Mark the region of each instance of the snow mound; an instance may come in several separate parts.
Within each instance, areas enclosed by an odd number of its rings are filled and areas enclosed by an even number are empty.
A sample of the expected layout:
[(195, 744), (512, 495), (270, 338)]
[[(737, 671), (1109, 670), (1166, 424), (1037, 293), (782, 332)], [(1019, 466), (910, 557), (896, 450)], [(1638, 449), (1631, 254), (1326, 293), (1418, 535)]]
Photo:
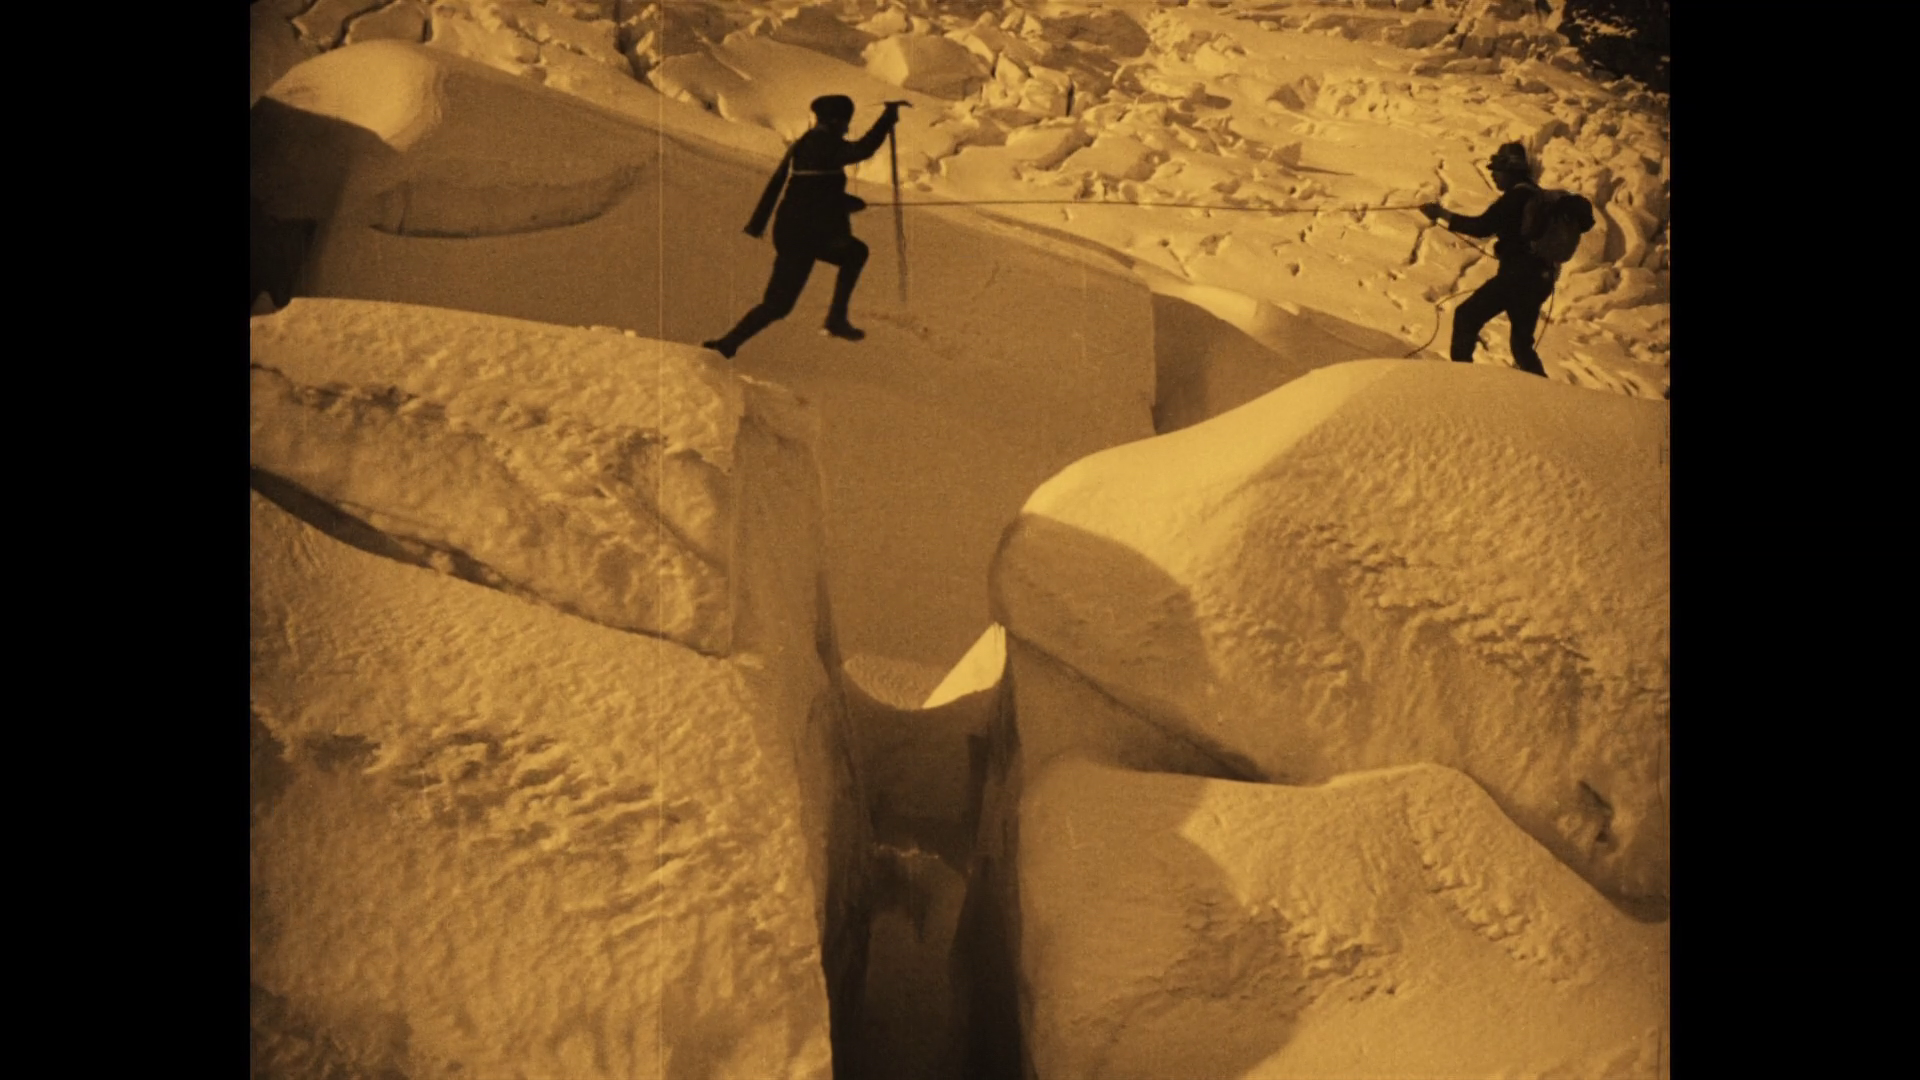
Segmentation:
[[(812, 125), (810, 102), (823, 94), (841, 94), (851, 97), (857, 105), (853, 135), (862, 134), (885, 100), (906, 100), (912, 104), (895, 130), (903, 178), (953, 150), (954, 135), (936, 124), (945, 119), (950, 102), (812, 48), (786, 43), (778, 33), (763, 36), (735, 33), (721, 45), (666, 59), (647, 76), (662, 94), (677, 101), (698, 106), (734, 123), (731, 131), (720, 133), (718, 141), (739, 144), (742, 134), (768, 128), (787, 142), (798, 138)], [(883, 153), (852, 169), (853, 176), (875, 182), (889, 181), (889, 156)], [(653, 116), (642, 114), (636, 117), (651, 124)], [(882, 44), (877, 42), (867, 49), (870, 56)]]
[(1383, 42), (1411, 49), (1426, 49), (1453, 33), (1462, 16), (1437, 3), (1424, 13), (1419, 12), (1426, 0), (1400, 0), (1396, 3), (1370, 3), (1365, 8), (1358, 6), (1316, 10), (1308, 5), (1294, 5), (1292, 11), (1276, 12), (1272, 23), (1278, 28), (1317, 34), (1337, 34), (1349, 40)]
[(629, 635), (339, 544), (255, 495), (251, 528), (253, 767), (250, 970), (256, 1063), (270, 1075), (559, 1075), (584, 1078), (694, 1074), (732, 1077), (831, 1076), (827, 995), (820, 952), (822, 895), (808, 871), (813, 858), (790, 746), (776, 726), (801, 724), (780, 691), (736, 666), (657, 640)]
[(1154, 151), (1137, 139), (1128, 136), (1103, 133), (1095, 136), (1087, 146), (1076, 150), (1065, 159), (1061, 167), (1066, 172), (1112, 181), (1122, 179), (1143, 180), (1151, 176), (1159, 160)]
[(1456, 771), (1429, 765), (1346, 775), (1320, 787), (1297, 788), (1130, 772), (1064, 761), (1030, 783), (1020, 814), (1021, 958), (1033, 1009), (1027, 1042), (1037, 1077), (1233, 1076), (1250, 1078), (1559, 1075), (1598, 1078), (1668, 1076), (1669, 929), (1623, 916), (1514, 826), (1478, 786)]
[(302, 39), (297, 29), (288, 19), (289, 12), (283, 11), (284, 4), (264, 0), (249, 5), (250, 27), (250, 104), (257, 101), (281, 77), (299, 64), (319, 53), (321, 48)]
[(253, 322), (251, 609), (253, 1024), (265, 1061), (364, 1074), (830, 1076), (828, 983), (852, 991), (867, 927), (859, 908), (870, 841), (825, 594), (823, 499), (811, 416), (785, 393), (730, 376), (688, 348), (615, 334), (383, 303), (306, 299)]
[(880, 39), (865, 49), (865, 67), (871, 75), (893, 85), (949, 99), (965, 98), (983, 76), (973, 54), (964, 46), (947, 38), (902, 34)]
[[(436, 237), (473, 237), (545, 230), (592, 220), (619, 202), (642, 174), (640, 152), (628, 144), (631, 129), (595, 109), (577, 106), (534, 113), (520, 106), (531, 84), (476, 63), (399, 41), (376, 41), (327, 52), (289, 72), (255, 108), (251, 125), (252, 191), (273, 217), (285, 220), (323, 220), (395, 234)], [(486, 126), (448, 122), (448, 117), (493, 116)]]
[(1283, 308), (1235, 291), (1212, 286), (1192, 285), (1143, 267), (1140, 271), (1154, 290), (1155, 357), (1157, 365), (1155, 431), (1165, 434), (1212, 418), (1255, 399), (1308, 372), (1337, 363), (1403, 352), (1402, 344), (1390, 336), (1324, 313), (1293, 307)]
[(1090, 142), (1078, 126), (1051, 126), (1023, 127), (1007, 134), (1004, 145), (1009, 156), (1019, 162), (1039, 169), (1048, 170), (1057, 168), (1066, 157)]
[(1068, 751), (1131, 767), (1309, 784), (1348, 771), (1430, 761), (1461, 770), (1480, 782), (1522, 827), (1611, 896), (1662, 905), (1670, 887), (1666, 787), (1670, 708), (1667, 405), (1597, 394), (1490, 367), (1379, 359), (1325, 367), (1222, 416), (1171, 435), (1113, 448), (1076, 463), (1036, 491), (1007, 535), (994, 569), (995, 616), (1007, 632), (1023, 759), (1031, 768)]
[[(428, 562), (616, 628), (659, 635), (716, 656), (732, 650), (737, 434), (747, 411), (748, 388), (691, 348), (471, 314), (372, 302), (302, 299), (276, 315), (250, 320), (252, 467), (330, 504)], [(804, 424), (791, 402), (778, 402), (758, 423)], [(773, 404), (777, 392), (761, 386), (754, 400)]]
[(875, 35), (844, 23), (824, 8), (808, 7), (788, 12), (770, 23), (766, 30), (767, 36), (776, 42), (810, 49), (850, 64), (860, 64), (864, 51), (875, 42)]
[(425, 39), (431, 16), (426, 5), (415, 0), (398, 0), (354, 20), (344, 33), (344, 42), (351, 44), (377, 40), (393, 40), (419, 42)]
[(291, 19), (292, 25), (306, 38), (325, 46), (337, 45), (345, 38), (350, 25), (383, 5), (383, 0), (314, 0), (304, 11)]

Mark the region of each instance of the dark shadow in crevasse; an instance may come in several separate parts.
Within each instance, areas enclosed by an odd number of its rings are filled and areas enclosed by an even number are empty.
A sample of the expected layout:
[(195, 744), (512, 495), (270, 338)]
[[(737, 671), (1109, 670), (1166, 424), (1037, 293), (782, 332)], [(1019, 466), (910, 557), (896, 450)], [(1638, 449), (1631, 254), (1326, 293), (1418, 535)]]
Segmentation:
[[(1068, 721), (1060, 716), (1015, 716), (1017, 673), (1010, 667), (999, 683), (983, 735), (972, 740), (972, 797), (966, 819), (976, 826), (964, 904), (959, 914), (948, 970), (959, 1037), (955, 1076), (976, 1080), (1019, 1080), (1032, 1074), (1033, 989), (1022, 966), (1023, 913), (1036, 905), (1023, 904), (1021, 806), (1033, 763), (1022, 751), (1022, 732)], [(1205, 779), (1245, 777), (1247, 764), (1106, 696), (1101, 688), (1047, 657), (1021, 668), (1053, 683), (1048, 699), (1087, 705), (1106, 728), (1079, 730), (1067, 738), (1085, 740), (1093, 757), (1148, 775), (1178, 772), (1194, 777), (1190, 785), (1158, 783), (1150, 789), (1157, 798), (1135, 808), (1134, 829), (1116, 840), (1108, 865), (1118, 867), (1150, 849), (1185, 895), (1232, 896), (1231, 882), (1207, 852), (1180, 836)], [(1072, 573), (1064, 588), (1102, 588), (1151, 604), (1156, 637), (1168, 646), (1163, 655), (1201, 656), (1199, 626), (1189, 591), (1148, 558), (1110, 539), (1044, 518), (1025, 516), (1008, 529), (1001, 548), (1003, 559), (1010, 543), (1037, 544), (1063, 558)], [(1171, 1076), (1199, 1067), (1206, 1075), (1235, 1076), (1272, 1056), (1285, 1042), (1295, 1005), (1279, 1000), (1280, 1016), (1257, 1033), (1237, 1039), (1214, 1024), (1185, 1033), (1154, 1023), (1151, 1032)], [(1264, 969), (1249, 976), (1263, 988), (1304, 985), (1304, 960), (1287, 953), (1276, 941)], [(1019, 625), (1002, 598), (995, 597), (993, 618), (1004, 625)], [(1056, 911), (1078, 905), (1082, 898), (1050, 896), (1044, 905)], [(1207, 962), (1198, 952), (1180, 964)], [(1022, 647), (1010, 630), (1009, 649)], [(1166, 903), (1163, 899), (1142, 897), (1144, 904)]]

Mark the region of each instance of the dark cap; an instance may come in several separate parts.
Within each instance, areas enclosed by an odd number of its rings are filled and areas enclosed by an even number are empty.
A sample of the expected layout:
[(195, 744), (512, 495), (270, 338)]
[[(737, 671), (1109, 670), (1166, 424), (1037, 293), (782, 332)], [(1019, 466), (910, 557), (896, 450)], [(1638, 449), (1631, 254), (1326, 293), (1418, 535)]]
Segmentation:
[(846, 95), (824, 95), (813, 100), (810, 107), (817, 118), (823, 121), (838, 120), (845, 121), (851, 119), (855, 110), (854, 102)]
[(1489, 167), (1495, 171), (1510, 171), (1530, 174), (1531, 168), (1524, 144), (1515, 141), (1506, 143), (1499, 147), (1491, 159)]

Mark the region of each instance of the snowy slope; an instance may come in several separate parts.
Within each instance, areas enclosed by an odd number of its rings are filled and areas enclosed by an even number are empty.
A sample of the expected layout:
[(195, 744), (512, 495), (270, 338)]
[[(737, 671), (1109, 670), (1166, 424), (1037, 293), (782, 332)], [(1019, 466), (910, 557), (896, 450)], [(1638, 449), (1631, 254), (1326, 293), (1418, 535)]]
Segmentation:
[[(1477, 211), (1495, 196), (1479, 166), (1499, 142), (1520, 139), (1543, 161), (1546, 183), (1587, 193), (1604, 219), (1566, 272), (1541, 349), (1555, 378), (1637, 396), (1659, 396), (1668, 387), (1670, 164), (1665, 97), (1595, 74), (1566, 43), (1559, 0), (1546, 11), (1512, 0), (1372, 4), (1237, 0), (1218, 3), (949, 2), (930, 6), (878, 0), (645, 4), (508, 0), (447, 0), (435, 5), (427, 44), (632, 114), (770, 156), (807, 125), (806, 102), (818, 92), (849, 92), (867, 109), (892, 96), (914, 100), (899, 133), (909, 199), (1121, 201), (1129, 206), (994, 206), (986, 212), (1051, 224), (1179, 277), (1390, 334), (1410, 352), (1444, 323), (1434, 304), (1480, 283), (1492, 269), (1479, 250), (1409, 211), (1338, 212), (1442, 198), (1457, 210)], [(260, 34), (259, 63), (286, 63), (287, 41)], [(1491, 363), (1509, 362), (1502, 333), (1485, 346)], [(1215, 210), (1144, 209), (1136, 203), (1202, 204)], [(886, 162), (873, 162), (859, 175), (884, 184)], [(307, 33), (303, 47), (315, 51), (339, 43)]]
[[(330, 52), (290, 74), (256, 110), (255, 189), (279, 218), (321, 220), (300, 288), (303, 294), (393, 300), (571, 325), (617, 326), (674, 342), (696, 342), (721, 333), (760, 296), (772, 248), (739, 232), (765, 180), (762, 166), (738, 164), (732, 152), (646, 126), (445, 53), (383, 41)], [(820, 408), (837, 613), (846, 650), (906, 661), (925, 671), (917, 691), (922, 696), (986, 626), (985, 572), (1000, 531), (1037, 484), (1085, 453), (1152, 434), (1154, 370), (1151, 296), (1119, 263), (1074, 243), (944, 210), (914, 219), (908, 240), (916, 254), (909, 306), (898, 303), (890, 231), (859, 225), (874, 252), (852, 314), (871, 334), (857, 347), (817, 334), (833, 277), (817, 272), (795, 314), (749, 343), (732, 366), (792, 388)], [(900, 610), (899, 596), (917, 597), (912, 613)]]

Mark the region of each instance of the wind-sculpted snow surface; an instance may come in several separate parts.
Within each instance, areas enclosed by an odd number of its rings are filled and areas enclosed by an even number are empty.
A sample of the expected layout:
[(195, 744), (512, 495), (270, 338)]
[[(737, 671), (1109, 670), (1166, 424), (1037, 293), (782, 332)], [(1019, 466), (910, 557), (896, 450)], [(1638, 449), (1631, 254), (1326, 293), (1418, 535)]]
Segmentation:
[(862, 909), (868, 833), (824, 594), (822, 501), (811, 414), (784, 392), (730, 376), (693, 349), (613, 334), (385, 303), (305, 300), (253, 323), (251, 595), (252, 829), (251, 971), (256, 1062), (265, 1075), (829, 1077), (829, 985), (855, 993), (866, 930)]
[[(252, 320), (252, 465), (477, 581), (529, 595), (611, 627), (655, 634), (716, 656), (730, 652), (733, 636), (731, 572), (735, 549), (736, 439), (750, 390), (691, 348), (484, 316), (376, 302), (302, 299), (276, 315)], [(798, 425), (798, 410), (770, 387), (754, 390), (763, 415)]]
[(1025, 768), (1070, 751), (1133, 767), (1307, 784), (1349, 771), (1423, 761), (1471, 774), (1521, 826), (1609, 895), (1661, 907), (1670, 887), (1666, 794), (1670, 666), (1666, 405), (1572, 389), (1499, 369), (1402, 361), (1361, 361), (1319, 370), (1206, 424), (1090, 456), (1038, 489), (1009, 533), (995, 567), (996, 615), (1007, 631)]
[(820, 951), (823, 895), (809, 871), (822, 838), (806, 834), (790, 742), (778, 728), (802, 723), (789, 690), (738, 665), (604, 627), (338, 543), (255, 495), (252, 520), (254, 816), (251, 838), (250, 971), (257, 1075), (459, 1077), (830, 1076), (828, 1005)]
[(1031, 780), (1021, 806), (1020, 889), (1031, 1059), (1040, 1080), (1154, 1077), (1322, 1078), (1511, 1076), (1668, 1077), (1668, 925), (1645, 925), (1617, 911), (1513, 824), (1476, 784), (1457, 771), (1430, 765), (1344, 775), (1319, 787), (1286, 787), (1124, 771), (1069, 760)]

